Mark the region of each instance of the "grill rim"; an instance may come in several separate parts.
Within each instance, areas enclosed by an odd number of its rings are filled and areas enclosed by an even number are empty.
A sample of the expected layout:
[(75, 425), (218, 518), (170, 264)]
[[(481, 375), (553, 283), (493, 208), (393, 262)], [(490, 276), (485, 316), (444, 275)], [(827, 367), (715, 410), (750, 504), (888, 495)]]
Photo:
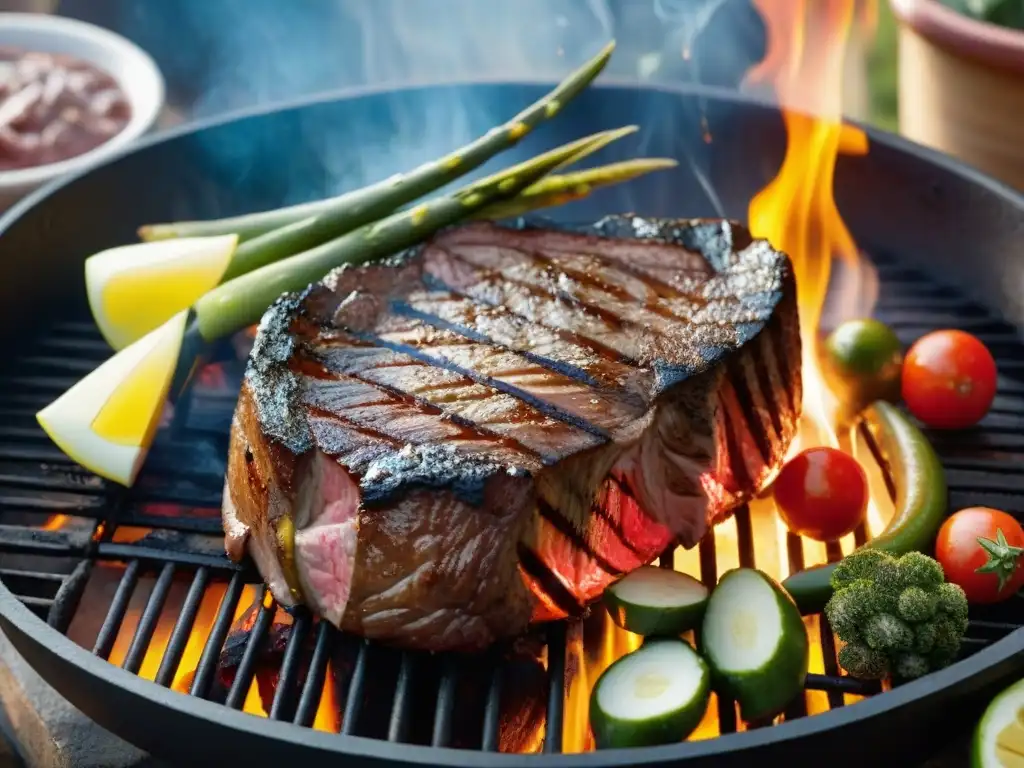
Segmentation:
[[(49, 182), (22, 198), (0, 215), (0, 236), (28, 211), (36, 207), (56, 192), (100, 170), (116, 164), (121, 158), (141, 152), (153, 146), (229, 124), (281, 112), (300, 111), (314, 106), (433, 89), (455, 89), (478, 86), (503, 86), (517, 88), (540, 86), (547, 88), (555, 86), (555, 81), (542, 80), (470, 79), (439, 82), (429, 81), (349, 87), (269, 105), (242, 109), (178, 126), (142, 138), (130, 146), (100, 163)], [(870, 140), (869, 145), (882, 144), (895, 151), (913, 155), (932, 165), (959, 177), (970, 185), (982, 187), (997, 196), (1008, 199), (1014, 207), (1024, 210), (1024, 193), (986, 174), (974, 167), (930, 147), (912, 141), (898, 134), (878, 129), (864, 122), (844, 118), (845, 122), (865, 132)], [(723, 87), (687, 84), (676, 85), (656, 83), (643, 85), (624, 78), (606, 77), (590, 85), (587, 90), (597, 92), (641, 88), (646, 91), (684, 97), (696, 97), (778, 111), (778, 106), (765, 96), (741, 94)]]
[[(333, 760), (341, 754), (361, 765), (418, 765), (463, 766), (470, 756), (477, 765), (501, 767), (526, 764), (550, 767), (596, 765), (619, 766), (705, 764), (708, 758), (726, 762), (758, 748), (791, 746), (825, 736), (829, 742), (886, 717), (911, 715), (914, 706), (952, 696), (993, 692), (1024, 673), (1024, 631), (1019, 629), (948, 668), (868, 700), (784, 723), (695, 742), (628, 750), (604, 750), (599, 753), (517, 755), (398, 743), (373, 738), (325, 733), (287, 722), (252, 716), (212, 702), (165, 689), (96, 657), (38, 618), (0, 581), (0, 626), (18, 651), (49, 684), (95, 722), (158, 757), (171, 756), (202, 764), (220, 764), (216, 753), (197, 755), (186, 746), (156, 740), (138, 716), (124, 718), (124, 702), (185, 719), (179, 726), (194, 733), (230, 731), (235, 739), (271, 754), (280, 753), (291, 759)], [(44, 206), (51, 195), (135, 152), (212, 128), (260, 116), (369, 97), (441, 87), (550, 85), (543, 81), (471, 80), (346, 89), (267, 107), (244, 110), (184, 126), (147, 138), (102, 164), (50, 183), (25, 198), (0, 217), (0, 236), (32, 209)], [(954, 159), (900, 137), (851, 121), (866, 132), (872, 144), (916, 157), (970, 186), (980, 187), (1024, 212), (1024, 195)], [(642, 89), (685, 98), (706, 98), (732, 104), (777, 110), (769, 100), (747, 97), (725, 89), (703, 86), (644, 85)], [(611, 79), (591, 87), (597, 92), (636, 88), (636, 83)], [(845, 765), (842, 756), (834, 755), (833, 763)]]
[[(406, 744), (360, 736), (326, 733), (287, 722), (258, 717), (159, 686), (97, 657), (55, 630), (50, 644), (41, 641), (38, 629), (50, 629), (0, 582), (0, 626), (22, 656), (65, 698), (104, 728), (125, 738), (123, 711), (116, 700), (124, 695), (185, 720), (180, 726), (198, 735), (205, 728), (228, 729), (253, 750), (286, 751), (292, 759), (337, 759), (339, 742), (353, 747), (346, 755), (370, 765), (418, 764), (462, 768), (471, 754), (474, 766), (501, 768), (523, 765), (524, 759), (541, 768), (579, 768), (595, 765), (595, 753), (525, 755)], [(963, 694), (965, 686), (992, 688), (1011, 676), (1024, 675), (1024, 631), (1018, 630), (942, 670), (857, 703), (769, 727), (728, 734), (709, 739), (655, 747), (600, 751), (602, 766), (667, 766), (679, 761), (735, 754), (760, 747), (781, 746), (813, 736), (843, 739), (842, 729), (889, 717), (932, 696)], [(157, 756), (220, 764), (217, 753), (198, 756), (185, 745), (171, 746), (152, 730), (153, 737), (129, 741)], [(102, 685), (84, 694), (83, 686)]]

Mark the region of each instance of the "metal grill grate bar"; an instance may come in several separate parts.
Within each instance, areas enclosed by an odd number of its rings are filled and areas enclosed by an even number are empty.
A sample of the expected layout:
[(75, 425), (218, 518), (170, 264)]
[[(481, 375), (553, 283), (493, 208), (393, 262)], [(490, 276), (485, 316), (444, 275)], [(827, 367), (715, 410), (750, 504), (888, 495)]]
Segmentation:
[(240, 709), (255, 677), (257, 661), (258, 657), (267, 638), (276, 609), (272, 601), (268, 601), (269, 592), (264, 586), (260, 592), (259, 602), (260, 608), (254, 625), (248, 637), (245, 649), (237, 669), (225, 703), (229, 707), (233, 709)]
[(483, 751), (490, 752), (497, 752), (499, 748), (500, 705), (504, 680), (502, 671), (499, 667), (494, 673), (491, 680), (484, 712), (484, 722), (482, 744)]
[(201, 657), (196, 669), (190, 691), (192, 695), (203, 698), (207, 697), (215, 674), (220, 652), (229, 631), (232, 620), (243, 590), (244, 584), (240, 573), (236, 573), (231, 580), (219, 607), (211, 633), (205, 644)]
[(561, 753), (563, 744), (564, 706), (564, 695), (566, 680), (566, 625), (561, 622), (552, 622), (547, 629), (548, 647), (548, 695), (544, 747), (546, 753)]
[(412, 713), (412, 696), (411, 691), (415, 669), (415, 663), (413, 654), (406, 652), (402, 654), (398, 677), (396, 684), (391, 715), (387, 735), (388, 740), (394, 742), (403, 742), (408, 740), (408, 735)]
[(323, 693), (323, 687), (327, 679), (327, 670), (330, 652), (334, 639), (334, 629), (326, 622), (320, 621), (317, 626), (317, 635), (313, 654), (307, 675), (296, 710), (294, 722), (300, 725), (309, 726), (314, 722), (316, 711)]
[(294, 619), (290, 636), (283, 657), (279, 679), (269, 714), (273, 720), (291, 719), (295, 703), (295, 697), (299, 679), (302, 654), (313, 621), (307, 611), (298, 611)]
[(346, 698), (346, 703), (342, 721), (341, 733), (347, 735), (354, 734), (362, 703), (365, 696), (364, 692), (367, 670), (367, 659), (370, 653), (367, 641), (362, 641), (359, 645), (357, 656)]
[(160, 685), (166, 687), (170, 686), (179, 667), (209, 582), (209, 570), (205, 567), (199, 567), (196, 572), (184, 601), (178, 618), (172, 630), (168, 644), (164, 652), (155, 680)]
[(138, 673), (148, 649), (165, 603), (174, 577), (174, 567), (173, 563), (167, 563), (163, 567), (150, 595), (123, 664), (123, 668), (133, 673)]
[(437, 747), (449, 745), (451, 741), (452, 721), (455, 703), (455, 697), (459, 676), (459, 670), (455, 657), (449, 655), (443, 663), (442, 676), (439, 686), (431, 739), (431, 745)]
[(103, 659), (108, 659), (121, 626), (131, 598), (137, 583), (140, 569), (140, 564), (138, 560), (132, 560), (128, 564), (118, 586), (107, 614), (99, 632), (93, 649), (93, 653)]

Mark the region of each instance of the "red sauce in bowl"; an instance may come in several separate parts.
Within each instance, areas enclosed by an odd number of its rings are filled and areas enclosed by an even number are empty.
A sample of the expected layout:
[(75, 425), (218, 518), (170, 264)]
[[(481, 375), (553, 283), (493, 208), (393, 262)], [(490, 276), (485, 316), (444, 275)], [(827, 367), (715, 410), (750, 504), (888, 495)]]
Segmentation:
[(93, 64), (70, 56), (0, 47), (0, 171), (40, 166), (72, 158), (100, 146), (123, 130), (131, 119), (131, 106), (116, 80)]

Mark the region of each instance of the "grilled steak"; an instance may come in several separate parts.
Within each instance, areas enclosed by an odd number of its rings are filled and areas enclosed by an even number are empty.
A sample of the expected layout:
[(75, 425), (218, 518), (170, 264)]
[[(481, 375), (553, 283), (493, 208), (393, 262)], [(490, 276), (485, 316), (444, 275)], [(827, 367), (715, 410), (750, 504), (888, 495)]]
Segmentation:
[(344, 630), (403, 646), (432, 650), (481, 648), (534, 622), (576, 614), (619, 575), (651, 561), (673, 542), (693, 547), (709, 528), (757, 491), (780, 462), (795, 430), (801, 399), (799, 334), (794, 279), (788, 259), (732, 222), (660, 221), (614, 217), (583, 230), (473, 224), (444, 232), (419, 249), (382, 263), (336, 271), (301, 295), (279, 299), (261, 321), (233, 422), (223, 513), (228, 553), (236, 559), (249, 552), (280, 603), (302, 603)]

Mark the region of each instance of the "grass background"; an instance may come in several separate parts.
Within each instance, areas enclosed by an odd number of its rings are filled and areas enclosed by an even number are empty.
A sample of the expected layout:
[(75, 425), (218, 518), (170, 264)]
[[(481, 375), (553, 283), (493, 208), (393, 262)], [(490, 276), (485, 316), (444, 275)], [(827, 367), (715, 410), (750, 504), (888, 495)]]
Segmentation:
[(881, 0), (878, 4), (879, 19), (875, 38), (868, 59), (868, 71), (870, 100), (870, 121), (879, 128), (895, 132), (898, 128), (897, 99), (897, 26), (888, 2)]

